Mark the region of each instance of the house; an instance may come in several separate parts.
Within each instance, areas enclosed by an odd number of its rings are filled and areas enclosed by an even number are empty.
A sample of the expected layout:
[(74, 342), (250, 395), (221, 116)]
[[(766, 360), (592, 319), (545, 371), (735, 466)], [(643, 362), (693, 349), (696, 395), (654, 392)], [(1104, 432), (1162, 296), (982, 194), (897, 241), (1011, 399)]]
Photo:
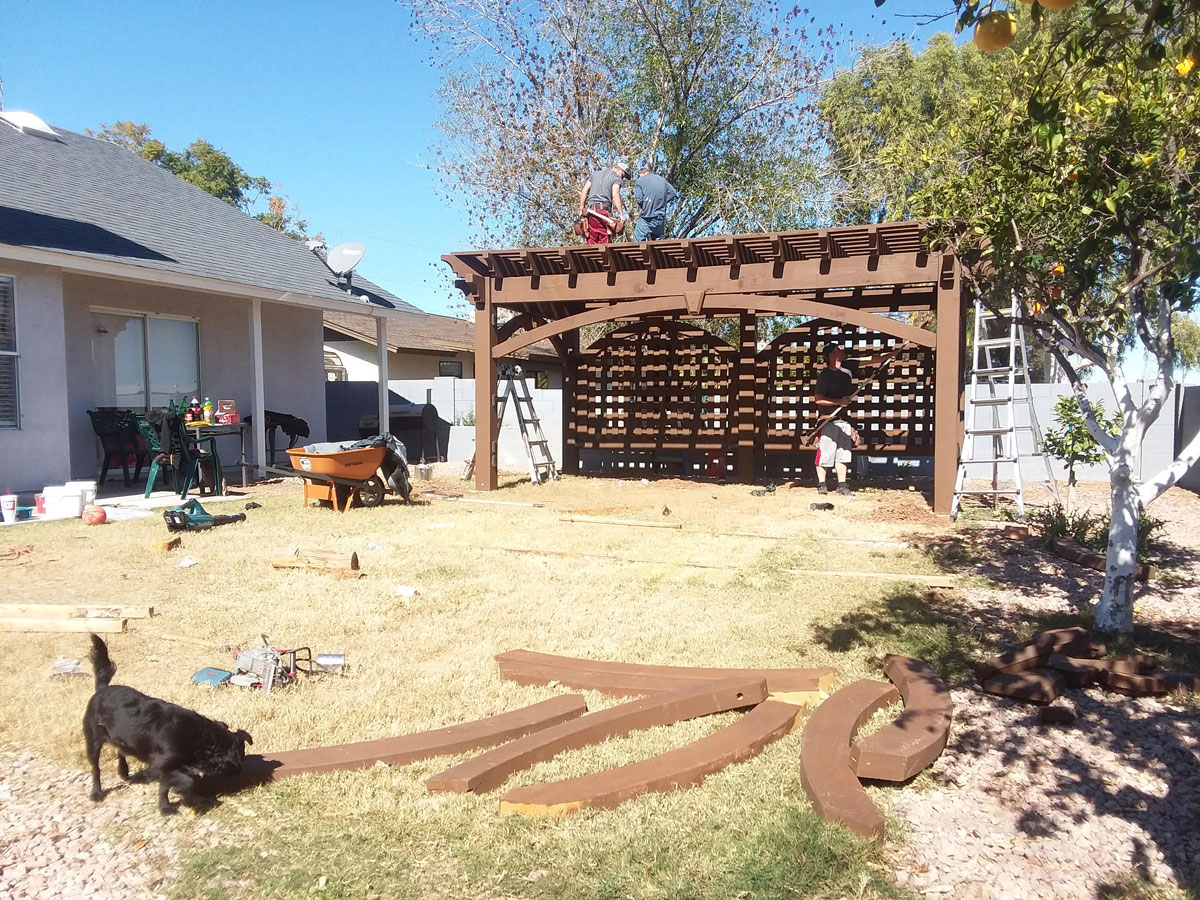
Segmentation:
[[(387, 338), (390, 378), (394, 380), (421, 380), (440, 377), (474, 378), (474, 322), (443, 315), (401, 312), (387, 320)], [(332, 381), (377, 381), (377, 338), (362, 317), (327, 311), (324, 316), (326, 365), (327, 378)], [(549, 341), (541, 341), (503, 361), (519, 364), (530, 380), (531, 388), (562, 389), (562, 364), (556, 351)]]
[[(243, 417), (269, 409), (305, 418), (315, 441), (325, 435), (324, 313), (338, 314), (368, 333), (383, 334), (389, 316), (420, 314), (416, 308), (354, 274), (339, 279), (312, 250), (120, 146), (50, 126), (28, 113), (0, 112), (0, 485), (26, 491), (97, 473), (97, 444), (87, 411), (102, 406), (147, 410), (191, 395), (234, 400)], [(265, 429), (251, 430), (251, 457), (259, 467), (266, 462)], [(239, 455), (236, 438), (222, 438), (220, 453), (226, 466)], [(387, 404), (385, 355), (379, 405)]]

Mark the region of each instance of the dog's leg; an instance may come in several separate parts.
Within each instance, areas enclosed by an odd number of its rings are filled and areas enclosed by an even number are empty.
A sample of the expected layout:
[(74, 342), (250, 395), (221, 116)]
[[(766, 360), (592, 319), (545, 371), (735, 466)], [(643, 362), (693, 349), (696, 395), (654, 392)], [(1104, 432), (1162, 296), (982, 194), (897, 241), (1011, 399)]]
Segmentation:
[(101, 787), (99, 761), (100, 753), (104, 742), (102, 737), (98, 734), (96, 729), (89, 719), (85, 719), (84, 726), (86, 755), (91, 768), (92, 782), (92, 789), (90, 798), (94, 803), (99, 801), (104, 797)]
[(195, 781), (192, 777), (180, 771), (176, 771), (169, 774), (170, 786), (175, 790), (179, 797), (182, 805), (194, 808), (196, 804), (194, 793)]
[(130, 775), (127, 760), (124, 754), (118, 751), (118, 774), (121, 779), (125, 781), (130, 781)]

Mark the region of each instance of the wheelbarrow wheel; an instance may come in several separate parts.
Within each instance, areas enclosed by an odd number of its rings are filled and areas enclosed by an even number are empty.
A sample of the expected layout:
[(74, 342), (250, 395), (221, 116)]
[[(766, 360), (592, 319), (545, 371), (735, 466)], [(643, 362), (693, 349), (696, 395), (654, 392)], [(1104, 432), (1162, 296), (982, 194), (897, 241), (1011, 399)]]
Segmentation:
[(365, 507), (376, 507), (382, 503), (385, 489), (382, 480), (377, 476), (373, 476), (361, 483), (357, 488), (359, 502)]

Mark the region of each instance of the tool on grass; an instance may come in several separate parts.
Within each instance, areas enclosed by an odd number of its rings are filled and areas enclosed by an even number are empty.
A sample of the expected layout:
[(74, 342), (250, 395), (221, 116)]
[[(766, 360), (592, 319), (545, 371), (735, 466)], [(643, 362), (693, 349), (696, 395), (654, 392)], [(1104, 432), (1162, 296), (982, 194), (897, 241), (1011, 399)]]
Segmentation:
[[(801, 438), (801, 444), (806, 444), (812, 441), (814, 437), (820, 433), (821, 429), (845, 410), (854, 402), (863, 390), (876, 381), (899, 354), (915, 346), (912, 341), (906, 341), (895, 347), (887, 354), (883, 358), (873, 370), (858, 381), (858, 385), (849, 396), (843, 398), (840, 404), (820, 418), (816, 424)], [(856, 440), (857, 445), (857, 430), (853, 430)]]
[(170, 532), (205, 530), (217, 526), (234, 522), (245, 521), (247, 517), (244, 513), (240, 513), (229, 515), (213, 515), (208, 513), (197, 499), (193, 499), (183, 506), (165, 510), (163, 514), (164, 519)]

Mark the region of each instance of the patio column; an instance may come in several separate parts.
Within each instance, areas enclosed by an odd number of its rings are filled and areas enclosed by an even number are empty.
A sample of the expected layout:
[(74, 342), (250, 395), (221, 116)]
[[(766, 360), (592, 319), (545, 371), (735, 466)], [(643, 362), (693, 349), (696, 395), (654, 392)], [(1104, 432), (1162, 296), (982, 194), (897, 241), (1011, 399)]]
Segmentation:
[(563, 362), (562, 397), (562, 457), (560, 471), (567, 474), (579, 474), (580, 457), (578, 445), (575, 440), (577, 378), (580, 348), (580, 337), (578, 329), (562, 335), (562, 343), (566, 352)]
[(475, 313), (475, 478), (477, 490), (494, 491), (498, 487), (497, 456), (498, 429), (496, 420), (497, 366), (492, 354), (495, 341), (495, 312), (491, 301), (492, 279), (484, 279), (480, 291), (476, 296)]
[(251, 431), (255, 477), (264, 477), (267, 458), (266, 441), (264, 371), (263, 337), (261, 311), (262, 307), (260, 299), (252, 299), (249, 315), (251, 359), (252, 363), (251, 414), (254, 426)]
[(390, 429), (390, 408), (388, 382), (389, 374), (387, 331), (387, 320), (382, 316), (375, 318), (376, 326), (377, 350), (377, 386), (378, 434), (388, 433)]
[(935, 513), (946, 514), (950, 512), (963, 432), (961, 415), (962, 385), (961, 370), (962, 362), (963, 328), (961, 281), (958, 259), (947, 253), (943, 255), (941, 274), (937, 289), (936, 311), (937, 323), (935, 354), (934, 441), (934, 475), (933, 508)]

